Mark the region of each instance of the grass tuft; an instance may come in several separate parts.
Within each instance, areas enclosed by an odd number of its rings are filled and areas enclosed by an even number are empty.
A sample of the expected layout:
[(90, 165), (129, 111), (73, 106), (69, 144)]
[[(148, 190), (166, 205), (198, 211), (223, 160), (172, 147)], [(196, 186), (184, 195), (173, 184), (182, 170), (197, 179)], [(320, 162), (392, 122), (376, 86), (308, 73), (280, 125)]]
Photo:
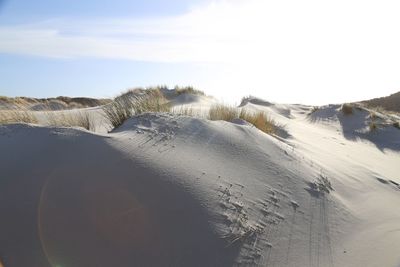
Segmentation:
[(267, 114), (261, 111), (257, 112), (251, 112), (244, 109), (239, 110), (237, 108), (222, 104), (218, 104), (211, 107), (208, 115), (208, 119), (213, 120), (222, 120), (230, 122), (237, 118), (244, 120), (251, 124), (260, 130), (266, 133), (271, 135), (276, 134), (278, 126), (273, 119), (269, 118)]
[(205, 93), (204, 92), (193, 88), (192, 86), (188, 86), (184, 87), (175, 86), (175, 88), (174, 88), (177, 95), (186, 94), (199, 95), (203, 95), (204, 97)]
[(353, 106), (350, 104), (346, 104), (348, 103), (344, 104), (343, 104), (341, 109), (344, 115), (349, 115), (353, 114)]
[(313, 106), (308, 115), (310, 115), (316, 112), (322, 108), (318, 106)]
[(201, 117), (201, 112), (200, 112), (196, 110), (192, 108), (194, 107), (183, 106), (178, 107), (180, 108), (176, 107), (172, 110), (172, 113), (178, 115), (182, 116), (197, 117)]
[(373, 121), (369, 123), (369, 131), (372, 132), (373, 132), (378, 129), (378, 127), (376, 123), (376, 122)]
[(393, 128), (394, 127), (398, 129), (400, 129), (400, 122), (396, 121), (398, 122), (394, 122), (393, 124)]
[(235, 107), (230, 106), (222, 104), (216, 104), (212, 106), (211, 106), (209, 111), (208, 118), (210, 120), (222, 120), (230, 122), (234, 119), (239, 117), (239, 112), (237, 108)]
[(50, 112), (46, 112), (47, 125), (49, 126), (62, 127), (80, 127), (84, 128), (88, 130), (95, 130), (95, 126), (92, 119), (90, 115), (87, 111), (68, 112), (64, 112), (48, 111)]
[(37, 123), (38, 121), (36, 117), (32, 112), (25, 109), (18, 109), (14, 110), (8, 110), (0, 111), (0, 124), (21, 123)]
[(277, 125), (274, 120), (269, 117), (266, 113), (261, 111), (256, 113), (249, 112), (243, 109), (242, 109), (240, 113), (239, 114), (239, 118), (248, 122), (253, 125), (260, 130), (264, 132), (272, 135), (277, 133)]
[(149, 90), (140, 95), (130, 94), (124, 94), (118, 97), (112, 102), (102, 107), (106, 118), (114, 128), (121, 126), (125, 121), (134, 115), (136, 115), (148, 112), (170, 112), (171, 108), (168, 102), (160, 91), (161, 90)]
[(313, 182), (313, 184), (312, 185), (315, 191), (323, 195), (323, 194), (327, 193), (328, 195), (331, 191), (335, 191), (334, 190), (330, 181), (328, 177), (321, 175)]

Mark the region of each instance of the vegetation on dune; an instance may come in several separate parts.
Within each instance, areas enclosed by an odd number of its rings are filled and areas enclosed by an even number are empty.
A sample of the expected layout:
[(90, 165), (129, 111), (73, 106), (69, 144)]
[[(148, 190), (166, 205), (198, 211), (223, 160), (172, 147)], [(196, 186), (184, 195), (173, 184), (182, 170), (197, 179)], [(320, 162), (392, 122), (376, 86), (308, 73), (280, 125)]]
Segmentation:
[(375, 121), (371, 121), (369, 124), (369, 128), (370, 132), (373, 132), (378, 129), (377, 123)]
[(19, 97), (11, 98), (13, 97), (0, 96), (0, 108), (11, 109), (19, 109), (23, 108), (33, 110), (53, 110), (72, 109), (88, 107), (93, 107), (103, 105), (108, 103), (112, 100), (104, 99), (98, 99), (82, 97), (73, 98), (60, 96), (55, 98), (39, 98)]
[[(88, 112), (80, 111), (68, 113), (64, 112), (49, 111), (45, 113), (46, 121), (45, 125), (49, 126), (68, 127), (82, 127), (88, 130), (94, 130), (94, 126), (91, 118)], [(19, 109), (6, 110), (0, 111), (0, 124), (25, 123), (39, 124), (37, 117), (35, 116), (35, 112), (30, 111), (22, 107), (17, 108)]]
[(242, 109), (239, 115), (239, 118), (244, 120), (255, 126), (257, 128), (266, 133), (271, 134), (275, 134), (277, 133), (277, 129), (278, 127), (275, 121), (268, 116), (265, 112), (260, 111), (255, 113), (249, 112), (243, 109)]
[[(22, 97), (11, 98), (0, 95), (0, 102), (4, 103), (9, 110), (0, 111), (0, 123), (16, 123), (20, 122), (31, 123), (38, 123), (37, 119), (29, 109), (46, 110), (45, 116), (47, 120), (46, 125), (50, 126), (69, 127), (82, 127), (89, 130), (94, 130), (93, 120), (88, 112), (82, 111), (70, 113), (62, 112), (54, 112), (49, 110), (60, 110), (74, 108), (81, 108), (87, 106), (103, 105), (103, 110), (106, 118), (114, 128), (119, 127), (126, 120), (134, 115), (149, 112), (170, 112), (171, 108), (164, 94), (169, 92), (167, 86), (150, 87), (145, 89), (139, 88), (129, 90), (117, 97), (112, 101), (105, 99), (76, 98), (62, 97), (42, 99), (38, 99)], [(205, 95), (202, 91), (197, 90), (189, 86), (187, 87), (175, 87), (175, 95), (190, 94)], [(190, 116), (194, 116), (194, 112), (192, 108), (182, 108), (178, 111), (174, 111), (174, 113)]]
[(167, 100), (159, 90), (153, 89), (155, 90), (148, 90), (141, 94), (135, 94), (125, 93), (117, 98), (112, 102), (108, 104), (103, 106), (105, 117), (114, 128), (121, 126), (125, 121), (134, 115), (141, 114), (147, 112), (168, 112), (172, 110)]
[(349, 104), (345, 103), (347, 104), (343, 104), (341, 108), (342, 113), (345, 115), (349, 115), (353, 114), (353, 106), (350, 104)]
[[(175, 87), (173, 92), (165, 86), (158, 86), (145, 89), (139, 88), (129, 90), (118, 96), (112, 101), (103, 105), (102, 110), (105, 118), (114, 129), (119, 127), (128, 119), (135, 115), (150, 112), (171, 112), (175, 114), (195, 117), (200, 115), (191, 107), (172, 108), (165, 94), (174, 95), (189, 94), (204, 95), (204, 92), (197, 90), (190, 86), (184, 87)], [(272, 135), (277, 133), (279, 126), (263, 111), (254, 112), (223, 104), (215, 104), (209, 110), (206, 118), (210, 120), (221, 120), (231, 122), (235, 119), (241, 119), (254, 126), (264, 132)], [(46, 121), (45, 125), (60, 127), (81, 127), (90, 130), (95, 130), (93, 119), (87, 111), (65, 112), (49, 111), (45, 113)], [(33, 113), (25, 109), (17, 109), (19, 110), (0, 111), (0, 123), (10, 123), (17, 122), (36, 123), (38, 122)], [(76, 98), (65, 98), (61, 97), (54, 101), (70, 104), (74, 102), (71, 100)], [(8, 97), (1, 97), (0, 100), (5, 101), (10, 101)], [(26, 99), (21, 98), (17, 100), (26, 103)], [(45, 111), (51, 109), (51, 107), (45, 107)], [(16, 102), (16, 97), (11, 101)]]
[(38, 121), (35, 115), (31, 112), (27, 110), (23, 109), (19, 109), (17, 110), (10, 110), (0, 111), (0, 124), (21, 123), (37, 123)]
[(143, 96), (149, 94), (149, 93), (154, 94), (163, 94), (162, 92), (169, 89), (167, 88), (169, 87), (161, 85), (159, 86), (149, 87), (145, 88), (141, 87), (133, 88), (127, 90), (120, 94), (119, 96), (115, 97), (114, 101), (117, 101), (128, 98), (133, 98)]
[(155, 91), (150, 91), (146, 94), (140, 97), (136, 97), (132, 99), (132, 107), (135, 115), (136, 114), (140, 114), (148, 112), (169, 112), (171, 111), (171, 107), (169, 104), (167, 100), (164, 96), (160, 91), (154, 90)]
[(0, 94), (0, 101), (2, 101), (6, 102), (11, 101), (9, 99), (11, 98), (4, 96), (2, 96)]
[(182, 87), (178, 86), (175, 86), (173, 90), (168, 89), (168, 87), (164, 85), (160, 85), (158, 86), (154, 86), (145, 88), (141, 87), (130, 89), (129, 89), (116, 98), (117, 99), (123, 97), (130, 96), (138, 96), (147, 94), (149, 92), (154, 92), (161, 94), (165, 97), (167, 98), (174, 97), (178, 95), (186, 94), (197, 95), (206, 95), (203, 91), (195, 89), (194, 87), (190, 86), (186, 86)]
[(172, 113), (178, 115), (182, 116), (197, 117), (202, 117), (201, 114), (201, 112), (194, 109), (192, 108), (194, 107), (180, 106), (181, 107), (172, 109)]
[(230, 122), (236, 118), (239, 118), (239, 110), (235, 107), (230, 106), (222, 104), (217, 104), (212, 106), (209, 110), (208, 117), (209, 120), (221, 120)]
[[(180, 115), (194, 116), (194, 112), (192, 108), (181, 108), (180, 110), (174, 109), (173, 111), (165, 96), (171, 92), (167, 86), (163, 86), (159, 86), (144, 88), (138, 88), (130, 89), (115, 98), (113, 102), (103, 106), (105, 117), (110, 124), (115, 128), (121, 126), (126, 120), (135, 115), (148, 112), (173, 112)], [(174, 89), (175, 91), (175, 95), (187, 94), (204, 95), (204, 92), (197, 90), (190, 86), (184, 87), (180, 87), (176, 86)]]
[(69, 113), (64, 112), (60, 112), (50, 111), (46, 113), (47, 123), (45, 123), (49, 126), (62, 127), (80, 127), (84, 128), (88, 130), (95, 130), (95, 126), (93, 122), (93, 120), (88, 112), (87, 111), (67, 112)]
[(202, 91), (195, 89), (191, 86), (182, 87), (176, 86), (174, 88), (177, 95), (186, 94), (200, 95), (204, 95), (206, 94)]
[[(104, 116), (114, 129), (119, 127), (128, 119), (135, 115), (136, 115), (148, 112), (171, 112), (178, 115), (193, 116), (197, 116), (192, 108), (188, 107), (184, 107), (172, 109), (162, 90), (166, 87), (152, 87), (146, 89), (138, 88), (130, 90), (115, 98), (113, 102), (103, 106)], [(263, 112), (251, 112), (231, 106), (222, 104), (216, 104), (210, 108), (207, 115), (207, 119), (212, 120), (222, 120), (230, 122), (237, 118), (246, 121), (262, 131), (269, 134), (275, 134), (278, 128), (277, 124)], [(205, 94), (196, 90), (191, 87), (178, 88), (174, 88), (178, 94), (188, 93)]]
[(100, 106), (111, 102), (111, 100), (109, 99), (98, 99), (83, 97), (76, 97), (72, 98), (68, 97), (60, 96), (55, 99), (61, 101), (67, 104), (69, 108), (80, 107), (91, 107)]
[(315, 179), (315, 181), (309, 184), (310, 188), (313, 192), (314, 193), (318, 195), (323, 196), (324, 194), (328, 194), (332, 191), (334, 191), (333, 187), (328, 177), (321, 174), (320, 176)]
[(37, 103), (38, 101), (34, 99), (25, 97), (19, 97), (11, 98), (13, 97), (0, 96), (0, 104), (4, 104), (8, 107), (10, 107), (14, 109), (18, 109), (27, 108), (29, 105)]
[(253, 112), (243, 109), (239, 110), (238, 108), (222, 104), (218, 104), (211, 107), (208, 115), (208, 119), (213, 120), (222, 120), (230, 122), (237, 118), (245, 121), (251, 124), (260, 130), (268, 134), (276, 134), (278, 127), (274, 120), (269, 117), (266, 113), (261, 111), (257, 112)]
[(400, 92), (398, 92), (386, 97), (377, 98), (365, 101), (363, 101), (367, 106), (371, 108), (373, 107), (375, 108), (379, 107), (381, 108), (389, 111), (400, 112), (400, 104), (399, 106), (400, 100)]
[(313, 106), (308, 115), (310, 115), (316, 112), (322, 108), (318, 106)]

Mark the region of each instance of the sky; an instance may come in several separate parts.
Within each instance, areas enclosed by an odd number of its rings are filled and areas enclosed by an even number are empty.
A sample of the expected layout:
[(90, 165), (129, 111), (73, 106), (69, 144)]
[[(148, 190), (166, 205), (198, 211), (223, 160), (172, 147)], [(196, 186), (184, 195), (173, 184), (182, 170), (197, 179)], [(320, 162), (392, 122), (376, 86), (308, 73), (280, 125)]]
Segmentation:
[(62, 95), (71, 96), (112, 97), (129, 88), (158, 85), (191, 85), (226, 102), (238, 103), (243, 96), (253, 95), (271, 101), (283, 103), (300, 103), (317, 105), (355, 101), (388, 95), (400, 90), (400, 5), (398, 1), (341, 0), (331, 1), (309, 0), (148, 0), (144, 1), (130, 0), (88, 0), (84, 1), (62, 0), (0, 0), (0, 95), (13, 96), (50, 97)]

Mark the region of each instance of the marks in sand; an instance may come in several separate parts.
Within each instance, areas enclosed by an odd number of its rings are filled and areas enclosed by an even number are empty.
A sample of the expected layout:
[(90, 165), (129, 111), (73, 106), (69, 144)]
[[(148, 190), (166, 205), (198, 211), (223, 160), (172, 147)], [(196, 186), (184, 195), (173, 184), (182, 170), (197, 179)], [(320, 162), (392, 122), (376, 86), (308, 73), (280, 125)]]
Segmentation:
[(333, 189), (332, 185), (327, 177), (322, 175), (313, 182), (308, 184), (309, 188), (305, 189), (310, 195), (310, 208), (309, 241), (308, 246), (309, 256), (308, 254), (309, 265), (312, 267), (325, 266), (332, 267), (334, 266), (333, 253), (333, 248), (331, 238), (329, 211), (329, 200), (328, 195)]

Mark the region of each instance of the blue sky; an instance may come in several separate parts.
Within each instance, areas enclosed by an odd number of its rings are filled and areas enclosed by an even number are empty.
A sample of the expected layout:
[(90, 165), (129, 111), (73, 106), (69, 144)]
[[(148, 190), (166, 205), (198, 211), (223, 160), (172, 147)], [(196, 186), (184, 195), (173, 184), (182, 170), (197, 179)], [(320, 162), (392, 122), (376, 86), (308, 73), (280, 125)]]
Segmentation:
[(91, 0), (85, 1), (57, 0), (0, 0), (0, 95), (15, 96), (49, 97), (58, 95), (104, 97), (111, 97), (128, 88), (139, 86), (164, 85), (192, 85), (228, 102), (238, 102), (242, 96), (251, 94), (273, 101), (289, 103), (325, 104), (359, 100), (386, 95), (400, 90), (400, 37), (396, 34), (400, 31), (399, 2), (391, 0), (378, 1), (340, 0), (332, 2), (313, 0), (296, 1), (250, 0), (177, 0), (119, 1)]
[(108, 97), (113, 97), (120, 92), (128, 88), (135, 86), (148, 86), (166, 84), (171, 86), (179, 80), (179, 84), (191, 84), (192, 73), (196, 73), (196, 79), (207, 79), (209, 75), (205, 66), (195, 64), (134, 62), (127, 60), (85, 59), (51, 59), (29, 56), (3, 55), (0, 57), (2, 66), (0, 75), (1, 85), (10, 96), (27, 96), (45, 98), (45, 97), (62, 95), (79, 96)]
[[(0, 95), (17, 96), (47, 97), (62, 95), (78, 96), (111, 97), (127, 88), (138, 86), (148, 86), (162, 84), (191, 84), (190, 73), (194, 73), (201, 79), (203, 67), (192, 64), (177, 63), (173, 64), (116, 59), (88, 58), (52, 58), (34, 55), (25, 55), (10, 53), (0, 53)], [(126, 18), (130, 19), (135, 18), (169, 16), (186, 13), (193, 5), (207, 1), (201, 0), (173, 0), (169, 1), (159, 0), (134, 1), (130, 0), (118, 1), (91, 0), (85, 1), (57, 0), (59, 1), (47, 0), (30, 1), (26, 0), (0, 0), (0, 22), (1, 26), (10, 25), (21, 25), (62, 18), (68, 21), (72, 21), (76, 19)]]
[(162, 0), (148, 0), (144, 1), (132, 0), (121, 0), (117, 1), (105, 0), (87, 0), (83, 1), (75, 0), (37, 0), (33, 1), (25, 0), (0, 0), (3, 14), (2, 13), (1, 22), (39, 20), (45, 18), (52, 18), (61, 16), (72, 17), (129, 17), (134, 16), (138, 17), (143, 16), (176, 15), (186, 12), (191, 6), (207, 2), (207, 0), (172, 0), (168, 1)]

